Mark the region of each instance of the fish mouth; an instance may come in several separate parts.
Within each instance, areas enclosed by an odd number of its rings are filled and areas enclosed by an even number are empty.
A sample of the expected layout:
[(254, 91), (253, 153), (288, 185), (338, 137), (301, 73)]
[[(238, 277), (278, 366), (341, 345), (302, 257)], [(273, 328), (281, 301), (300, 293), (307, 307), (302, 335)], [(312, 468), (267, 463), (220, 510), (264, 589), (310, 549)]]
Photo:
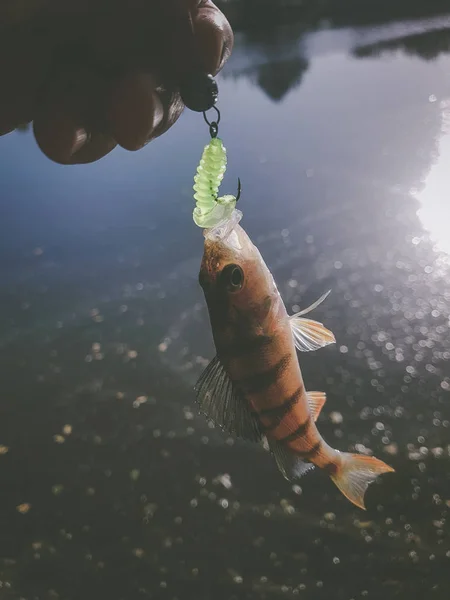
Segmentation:
[(199, 277), (201, 284), (203, 288), (208, 287), (217, 280), (218, 274), (229, 264), (234, 263), (241, 265), (252, 263), (258, 256), (258, 252), (245, 231), (239, 224), (243, 213), (235, 208), (230, 218), (218, 223), (215, 227), (204, 230), (204, 250)]
[(226, 242), (231, 233), (233, 232), (240, 221), (242, 219), (243, 213), (237, 209), (234, 210), (230, 217), (221, 221), (213, 227), (204, 230), (204, 236), (206, 241), (213, 242)]
[(225, 219), (212, 228), (204, 229), (204, 252), (199, 275), (200, 285), (207, 290), (216, 279), (219, 272), (229, 263), (238, 260), (242, 248), (242, 244), (240, 238), (244, 235), (239, 223), (242, 217), (242, 212), (235, 209), (229, 218)]

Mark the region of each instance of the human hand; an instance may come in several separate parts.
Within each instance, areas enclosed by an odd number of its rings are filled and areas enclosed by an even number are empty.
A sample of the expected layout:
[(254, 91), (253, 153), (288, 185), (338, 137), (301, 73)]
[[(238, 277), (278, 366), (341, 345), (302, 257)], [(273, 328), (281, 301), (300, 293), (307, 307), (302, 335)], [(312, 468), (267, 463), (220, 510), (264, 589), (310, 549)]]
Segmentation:
[[(232, 30), (226, 18), (210, 0), (24, 0), (34, 9), (34, 13), (15, 15), (11, 8), (9, 25), (0, 27), (0, 78), (2, 90), (0, 97), (0, 135), (10, 132), (20, 125), (33, 121), (33, 131), (39, 147), (51, 159), (62, 164), (93, 163), (107, 154), (118, 144), (128, 150), (137, 150), (165, 132), (176, 122), (185, 107), (180, 96), (180, 84), (192, 72), (217, 73), (229, 57), (233, 44)], [(2, 0), (1, 12), (16, 0)]]

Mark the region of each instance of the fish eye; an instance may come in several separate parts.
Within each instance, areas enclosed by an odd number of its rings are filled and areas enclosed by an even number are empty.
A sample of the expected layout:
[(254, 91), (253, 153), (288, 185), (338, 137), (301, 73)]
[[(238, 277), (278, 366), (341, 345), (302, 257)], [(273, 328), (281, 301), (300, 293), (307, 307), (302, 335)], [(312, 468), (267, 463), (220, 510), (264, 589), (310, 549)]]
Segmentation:
[(221, 277), (221, 281), (229, 291), (237, 291), (241, 289), (244, 281), (244, 274), (242, 269), (239, 265), (233, 264), (229, 264), (222, 270)]

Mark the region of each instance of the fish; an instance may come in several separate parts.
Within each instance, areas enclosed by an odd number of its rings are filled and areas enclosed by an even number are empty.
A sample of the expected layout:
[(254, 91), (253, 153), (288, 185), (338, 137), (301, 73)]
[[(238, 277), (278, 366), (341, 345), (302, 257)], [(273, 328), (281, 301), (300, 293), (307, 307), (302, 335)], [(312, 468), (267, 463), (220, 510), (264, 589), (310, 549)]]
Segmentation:
[(334, 334), (321, 323), (304, 316), (322, 303), (330, 292), (325, 294), (306, 309), (289, 316), (274, 279), (259, 251), (239, 222), (243, 214), (236, 208), (231, 218), (203, 232), (204, 245), (199, 277), (207, 305), (216, 354), (201, 374), (194, 388), (199, 411), (217, 426), (230, 435), (265, 446), (270, 450), (282, 475), (289, 481), (296, 480), (317, 467), (329, 476), (346, 498), (365, 511), (364, 497), (369, 485), (381, 474), (395, 471), (392, 467), (373, 456), (338, 451), (326, 443), (317, 428), (316, 421), (326, 400), (326, 393), (318, 391), (308, 391), (305, 387), (297, 352), (313, 351), (336, 342)]

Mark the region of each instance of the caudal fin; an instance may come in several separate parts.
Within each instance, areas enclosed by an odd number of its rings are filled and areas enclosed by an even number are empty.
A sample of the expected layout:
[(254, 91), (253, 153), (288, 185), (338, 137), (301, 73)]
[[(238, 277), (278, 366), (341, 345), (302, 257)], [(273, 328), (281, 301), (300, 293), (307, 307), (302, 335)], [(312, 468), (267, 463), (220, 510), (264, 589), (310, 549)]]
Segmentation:
[(353, 503), (361, 509), (366, 510), (364, 502), (364, 497), (368, 487), (377, 477), (383, 473), (395, 471), (394, 469), (378, 459), (370, 456), (347, 453), (341, 453), (342, 462), (335, 473), (330, 477), (334, 482), (342, 493)]

